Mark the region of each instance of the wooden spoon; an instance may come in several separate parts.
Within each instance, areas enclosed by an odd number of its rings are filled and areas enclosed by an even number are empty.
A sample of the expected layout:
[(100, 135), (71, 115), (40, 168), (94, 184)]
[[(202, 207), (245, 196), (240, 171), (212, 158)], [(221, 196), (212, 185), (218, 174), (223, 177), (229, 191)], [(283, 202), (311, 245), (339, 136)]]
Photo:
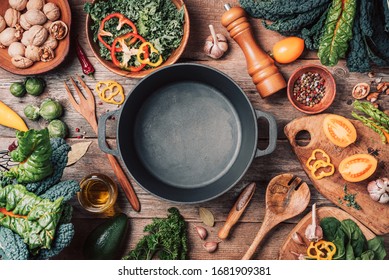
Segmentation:
[(254, 240), (245, 254), (242, 259), (243, 260), (251, 259), (257, 248), (268, 232), (280, 223), (301, 213), (306, 209), (310, 200), (310, 191), (308, 185), (299, 178), (294, 176), (291, 174), (283, 174), (275, 177), (269, 182), (266, 192), (266, 207), (264, 219), (262, 225), (257, 234)]

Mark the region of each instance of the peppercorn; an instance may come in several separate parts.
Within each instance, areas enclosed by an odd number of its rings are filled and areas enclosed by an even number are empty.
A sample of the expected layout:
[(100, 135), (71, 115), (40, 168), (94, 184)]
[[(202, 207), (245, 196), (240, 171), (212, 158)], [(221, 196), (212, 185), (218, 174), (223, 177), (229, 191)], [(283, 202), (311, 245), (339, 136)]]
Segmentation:
[(296, 100), (300, 103), (306, 106), (312, 107), (320, 103), (325, 95), (325, 79), (318, 73), (308, 72), (303, 74), (295, 81), (293, 91), (293, 95)]

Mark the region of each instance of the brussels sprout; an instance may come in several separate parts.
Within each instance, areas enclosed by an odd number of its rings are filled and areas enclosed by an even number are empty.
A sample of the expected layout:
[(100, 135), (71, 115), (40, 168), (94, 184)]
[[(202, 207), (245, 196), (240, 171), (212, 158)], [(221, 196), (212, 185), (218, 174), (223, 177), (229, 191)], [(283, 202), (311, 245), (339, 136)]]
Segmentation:
[(11, 84), (10, 89), (11, 94), (15, 96), (16, 97), (23, 97), (25, 95), (26, 91), (26, 89), (23, 83), (19, 82), (16, 82)]
[(40, 116), (39, 112), (39, 108), (37, 106), (31, 105), (27, 105), (24, 109), (24, 113), (27, 118), (33, 121), (37, 121)]
[(43, 101), (40, 107), (39, 113), (45, 120), (50, 121), (51, 121), (58, 118), (62, 115), (63, 110), (62, 105), (58, 102), (49, 98)]
[(45, 86), (46, 86), (44, 80), (36, 77), (31, 77), (26, 79), (25, 84), (26, 89), (27, 93), (34, 96), (38, 96), (43, 93)]
[(65, 138), (67, 134), (67, 126), (63, 121), (59, 120), (54, 120), (50, 122), (47, 128), (48, 128), (50, 138)]

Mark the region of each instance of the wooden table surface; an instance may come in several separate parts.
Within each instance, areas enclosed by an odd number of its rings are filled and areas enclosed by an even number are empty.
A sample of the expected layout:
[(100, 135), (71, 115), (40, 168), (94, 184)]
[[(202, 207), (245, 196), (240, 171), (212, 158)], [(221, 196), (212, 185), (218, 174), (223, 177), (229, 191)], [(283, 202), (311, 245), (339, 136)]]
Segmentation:
[[(73, 221), (75, 226), (76, 233), (71, 245), (60, 254), (56, 259), (83, 259), (82, 249), (85, 238), (94, 227), (103, 222), (106, 217), (121, 211), (131, 217), (125, 252), (132, 248), (143, 235), (143, 227), (150, 223), (153, 217), (166, 217), (167, 209), (173, 206), (177, 207), (187, 222), (189, 238), (189, 259), (240, 259), (244, 254), (253, 240), (264, 218), (266, 185), (274, 176), (284, 173), (292, 173), (300, 177), (309, 184), (311, 192), (311, 201), (304, 213), (277, 226), (267, 237), (254, 256), (255, 259), (277, 259), (279, 251), (287, 235), (301, 218), (310, 211), (310, 206), (316, 202), (318, 206), (333, 206), (333, 204), (316, 191), (302, 169), (283, 132), (284, 126), (290, 121), (305, 114), (294, 109), (287, 99), (285, 90), (264, 100), (260, 98), (246, 70), (246, 63), (242, 51), (233, 40), (229, 39), (229, 51), (222, 59), (214, 60), (206, 56), (203, 51), (203, 44), (209, 33), (208, 25), (213, 24), (217, 32), (225, 35), (229, 38), (228, 33), (220, 23), (224, 2), (220, 0), (185, 0), (190, 16), (191, 30), (188, 45), (179, 62), (192, 62), (212, 66), (224, 72), (237, 82), (247, 94), (254, 107), (274, 115), (278, 125), (277, 149), (271, 155), (255, 159), (241, 181), (227, 193), (216, 199), (201, 204), (187, 205), (170, 203), (157, 198), (136, 185), (135, 189), (141, 204), (141, 211), (137, 214), (132, 209), (121, 191), (114, 209), (104, 214), (92, 214), (82, 209), (75, 197), (71, 202), (74, 207)], [(22, 115), (23, 108), (30, 103), (39, 104), (43, 98), (51, 97), (59, 100), (65, 107), (64, 121), (68, 124), (70, 133), (68, 140), (69, 145), (80, 141), (93, 141), (88, 152), (78, 163), (65, 169), (63, 179), (71, 179), (80, 180), (85, 176), (93, 172), (100, 172), (115, 178), (106, 156), (99, 150), (95, 134), (83, 118), (72, 107), (67, 98), (63, 83), (70, 75), (83, 74), (74, 50), (74, 43), (77, 35), (96, 70), (95, 79), (85, 76), (84, 80), (93, 89), (97, 80), (115, 80), (123, 85), (127, 94), (139, 80), (129, 79), (113, 74), (97, 62), (88, 46), (85, 35), (85, 19), (86, 15), (83, 11), (84, 0), (69, 0), (73, 15), (71, 51), (63, 64), (54, 71), (43, 76), (47, 83), (47, 89), (41, 97), (27, 96), (21, 99), (12, 96), (9, 92), (10, 84), (23, 78), (1, 70), (0, 80), (1, 100)], [(198, 238), (193, 226), (202, 224), (198, 214), (199, 207), (206, 207), (214, 213), (216, 223), (212, 228), (205, 226), (209, 233), (208, 241), (217, 240), (217, 232), (224, 222), (237, 197), (244, 186), (253, 181), (257, 183), (257, 189), (251, 202), (238, 223), (233, 229), (230, 238), (219, 244), (219, 249), (213, 254), (207, 253), (202, 247), (203, 241)], [(335, 68), (328, 68), (334, 75), (337, 85), (337, 95), (333, 105), (326, 111), (351, 117), (352, 102), (351, 89), (357, 82), (371, 82), (366, 73), (349, 73), (343, 60)], [(260, 21), (251, 19), (256, 39), (265, 51), (269, 51), (275, 42), (282, 38), (279, 34), (266, 30), (260, 25)], [(305, 52), (299, 60), (288, 65), (280, 65), (279, 69), (287, 80), (295, 68), (306, 64), (319, 64), (315, 52)], [(15, 133), (12, 129), (0, 127), (0, 149), (6, 148), (13, 140)], [(109, 120), (107, 127), (107, 133), (110, 143), (114, 144), (116, 125), (115, 120)], [(114, 105), (97, 105), (98, 115), (118, 108)], [(389, 70), (377, 69), (375, 75), (389, 82)], [(46, 125), (43, 121), (35, 122), (26, 120), (29, 127), (39, 129)], [(385, 96), (380, 101), (388, 109), (389, 96)], [(266, 136), (259, 139), (259, 146), (266, 146)], [(389, 234), (384, 236), (386, 248), (389, 252)], [(238, 1), (230, 1), (233, 5)], [(81, 132), (75, 132), (78, 127)], [(77, 138), (84, 135), (84, 139)]]

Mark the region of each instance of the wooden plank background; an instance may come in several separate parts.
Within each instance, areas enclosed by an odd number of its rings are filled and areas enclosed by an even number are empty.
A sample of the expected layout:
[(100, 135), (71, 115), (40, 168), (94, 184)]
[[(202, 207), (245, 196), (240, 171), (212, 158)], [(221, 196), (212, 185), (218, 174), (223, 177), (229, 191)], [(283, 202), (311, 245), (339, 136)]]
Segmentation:
[[(213, 60), (204, 54), (203, 47), (205, 39), (209, 34), (208, 24), (213, 24), (217, 32), (225, 35), (229, 38), (228, 33), (220, 23), (220, 19), (224, 11), (223, 6), (225, 2), (220, 0), (185, 0), (190, 15), (191, 31), (188, 45), (179, 62), (192, 62), (212, 66), (224, 72), (235, 80), (247, 94), (255, 108), (271, 113), (275, 116), (278, 126), (278, 133), (277, 149), (273, 154), (254, 160), (244, 178), (231, 190), (217, 199), (201, 204), (187, 205), (171, 203), (158, 199), (137, 186), (135, 188), (141, 203), (141, 212), (137, 213), (133, 211), (121, 191), (114, 209), (104, 214), (91, 214), (82, 209), (75, 197), (71, 202), (74, 207), (73, 219), (76, 231), (76, 235), (70, 247), (64, 250), (56, 259), (83, 259), (82, 250), (84, 241), (89, 232), (105, 218), (113, 215), (118, 212), (125, 212), (130, 218), (130, 225), (124, 253), (133, 247), (143, 235), (143, 227), (151, 222), (152, 217), (165, 217), (168, 208), (174, 206), (178, 208), (188, 223), (189, 241), (189, 259), (240, 259), (251, 243), (263, 220), (265, 207), (265, 191), (267, 184), (274, 176), (284, 173), (293, 173), (309, 183), (311, 192), (311, 204), (316, 202), (319, 207), (333, 205), (316, 191), (305, 174), (292, 150), (283, 132), (283, 127), (292, 119), (305, 115), (292, 107), (286, 96), (286, 92), (282, 91), (264, 100), (260, 98), (247, 72), (245, 59), (239, 47), (233, 40), (229, 39), (229, 52), (220, 60)], [(43, 76), (47, 83), (47, 90), (40, 98), (29, 96), (22, 98), (15, 98), (8, 92), (10, 84), (23, 78), (1, 70), (0, 81), (0, 99), (21, 114), (27, 104), (39, 104), (44, 98), (51, 97), (60, 101), (66, 108), (63, 120), (68, 124), (70, 133), (68, 141), (70, 144), (82, 141), (89, 141), (93, 142), (86, 156), (74, 165), (66, 169), (63, 179), (71, 179), (80, 180), (89, 173), (100, 172), (115, 178), (105, 155), (99, 150), (95, 134), (83, 118), (72, 107), (67, 98), (63, 83), (69, 76), (82, 73), (80, 65), (76, 57), (74, 45), (76, 36), (87, 53), (89, 58), (96, 69), (95, 79), (86, 76), (84, 79), (90, 88), (94, 88), (96, 82), (100, 80), (115, 80), (122, 84), (127, 95), (139, 80), (123, 78), (110, 72), (97, 62), (88, 46), (85, 34), (85, 19), (86, 15), (83, 11), (84, 0), (69, 0), (73, 15), (71, 50), (65, 62), (56, 70)], [(217, 240), (217, 232), (222, 225), (241, 190), (245, 185), (254, 180), (257, 184), (257, 190), (249, 206), (232, 232), (230, 238), (219, 244), (219, 248), (215, 253), (209, 254), (202, 247), (203, 241), (199, 239), (194, 229), (194, 225), (202, 225), (198, 213), (198, 207), (205, 207), (211, 210), (215, 216), (216, 224), (212, 228), (205, 226), (209, 232), (208, 241)], [(337, 85), (337, 95), (333, 105), (325, 112), (336, 113), (350, 118), (352, 103), (351, 89), (357, 82), (370, 82), (375, 78), (369, 78), (366, 73), (349, 73), (342, 60), (337, 66), (329, 69), (334, 75)], [(310, 206), (299, 216), (283, 223), (271, 232), (254, 255), (255, 259), (277, 259), (279, 250), (286, 236), (301, 218), (310, 211)], [(259, 20), (251, 19), (256, 39), (264, 50), (270, 51), (274, 43), (282, 38), (279, 34), (263, 29)], [(286, 80), (298, 66), (309, 64), (319, 64), (315, 52), (305, 52), (299, 60), (288, 65), (280, 65), (279, 68)], [(11, 129), (0, 127), (0, 149), (5, 149), (13, 140), (15, 132)], [(110, 143), (114, 145), (116, 126), (115, 120), (109, 120), (106, 133)], [(118, 109), (118, 106), (103, 104), (97, 106), (97, 114)], [(375, 75), (389, 82), (389, 69), (377, 69)], [(30, 128), (42, 128), (47, 124), (43, 121), (33, 122), (26, 120)], [(260, 147), (266, 146), (266, 134), (261, 134), (258, 142)], [(379, 101), (387, 110), (389, 97), (386, 96)], [(389, 235), (384, 235), (385, 247), (389, 250)], [(260, 122), (260, 130), (266, 130), (265, 126)], [(229, 1), (234, 5), (238, 1)], [(76, 128), (80, 128), (80, 132), (76, 132)], [(78, 139), (81, 134), (84, 138)]]

